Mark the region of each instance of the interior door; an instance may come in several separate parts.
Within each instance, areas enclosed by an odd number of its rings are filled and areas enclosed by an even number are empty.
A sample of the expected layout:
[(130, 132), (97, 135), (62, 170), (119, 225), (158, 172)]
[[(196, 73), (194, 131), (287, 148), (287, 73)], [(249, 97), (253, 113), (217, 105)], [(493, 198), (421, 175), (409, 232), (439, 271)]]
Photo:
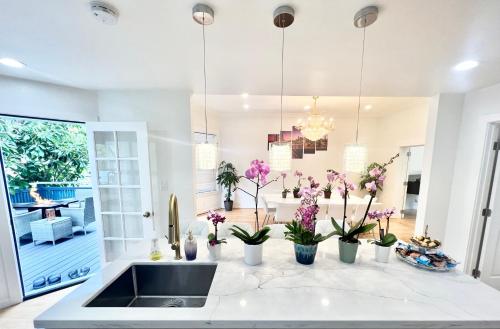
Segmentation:
[(486, 228), (483, 232), (485, 239), (483, 254), (482, 268), (480, 273), (475, 275), (480, 277), (482, 281), (495, 288), (500, 290), (500, 185), (500, 160), (498, 160), (500, 148), (500, 140), (497, 139), (493, 148), (493, 166), (490, 179), (490, 184), (489, 199), (486, 204), (485, 209), (490, 209), (483, 212)]
[(136, 246), (144, 240), (153, 237), (154, 225), (152, 206), (148, 143), (147, 126), (145, 122), (92, 122), (87, 124), (88, 138), (95, 212), (101, 244), (101, 253), (104, 262), (113, 261)]

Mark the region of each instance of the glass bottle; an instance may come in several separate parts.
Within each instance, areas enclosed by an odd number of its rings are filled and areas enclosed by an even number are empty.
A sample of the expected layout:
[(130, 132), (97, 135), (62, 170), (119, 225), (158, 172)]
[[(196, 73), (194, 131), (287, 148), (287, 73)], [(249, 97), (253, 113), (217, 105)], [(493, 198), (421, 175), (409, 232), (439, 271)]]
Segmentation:
[(194, 260), (196, 259), (197, 251), (197, 242), (193, 235), (191, 229), (188, 233), (188, 237), (185, 241), (184, 248), (185, 252), (186, 260), (191, 261), (189, 260)]

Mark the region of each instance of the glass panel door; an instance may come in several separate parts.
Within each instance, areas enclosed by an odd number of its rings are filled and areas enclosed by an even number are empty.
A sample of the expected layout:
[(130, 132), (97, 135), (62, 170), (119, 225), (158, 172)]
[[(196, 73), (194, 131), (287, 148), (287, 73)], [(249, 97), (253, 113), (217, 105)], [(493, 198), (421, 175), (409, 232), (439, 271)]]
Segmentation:
[(131, 249), (139, 242), (146, 238), (151, 238), (154, 227), (152, 214), (148, 148), (146, 124), (141, 122), (123, 123), (96, 122), (88, 124), (89, 144), (93, 184), (96, 188), (96, 214), (99, 220), (101, 230), (103, 257), (105, 262), (113, 261)]

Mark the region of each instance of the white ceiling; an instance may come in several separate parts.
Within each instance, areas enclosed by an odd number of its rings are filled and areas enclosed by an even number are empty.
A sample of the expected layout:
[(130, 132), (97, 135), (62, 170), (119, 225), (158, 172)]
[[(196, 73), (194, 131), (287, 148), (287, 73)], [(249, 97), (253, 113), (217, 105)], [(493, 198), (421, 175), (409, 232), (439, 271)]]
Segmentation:
[[(280, 107), (280, 96), (263, 96), (251, 95), (244, 99), (241, 95), (208, 95), (207, 100), (207, 109), (212, 112), (227, 113), (238, 113), (247, 112), (262, 115), (270, 113), (274, 114), (279, 113)], [(364, 117), (381, 117), (401, 111), (418, 108), (427, 111), (429, 98), (424, 97), (362, 97), (360, 114)], [(322, 96), (317, 99), (317, 107), (320, 112), (327, 116), (340, 117), (352, 117), (356, 115), (357, 111), (358, 97)], [(305, 116), (311, 110), (303, 108), (308, 105), (312, 108), (314, 102), (311, 96), (287, 96), (283, 98), (283, 111), (286, 113), (303, 114)], [(191, 97), (191, 106), (195, 109), (199, 110), (203, 109), (203, 95), (196, 94)], [(248, 109), (244, 108), (244, 104), (249, 105)]]
[[(379, 20), (367, 29), (364, 95), (373, 96), (429, 96), (438, 92), (461, 92), (500, 82), (500, 19), (500, 1), (496, 0), (301, 0), (288, 0), (296, 9), (296, 21), (286, 32), (285, 93), (289, 95), (332, 95), (351, 96), (357, 94), (362, 31), (353, 27), (352, 18), (357, 10), (369, 4), (377, 4), (380, 8)], [(0, 57), (14, 57), (27, 64), (28, 68), (21, 70), (0, 68), (0, 73), (92, 89), (137, 88), (156, 88), (187, 89), (197, 93), (203, 90), (201, 46), (201, 27), (193, 22), (191, 15), (194, 0), (110, 0), (120, 11), (119, 23), (114, 26), (102, 25), (91, 16), (87, 0), (0, 0)], [(245, 92), (256, 95), (277, 95), (280, 89), (280, 32), (272, 23), (272, 12), (284, 0), (209, 0), (216, 13), (214, 25), (207, 27), (208, 93), (213, 94), (238, 94)], [(472, 71), (456, 72), (450, 68), (463, 59), (478, 59), (482, 64)]]

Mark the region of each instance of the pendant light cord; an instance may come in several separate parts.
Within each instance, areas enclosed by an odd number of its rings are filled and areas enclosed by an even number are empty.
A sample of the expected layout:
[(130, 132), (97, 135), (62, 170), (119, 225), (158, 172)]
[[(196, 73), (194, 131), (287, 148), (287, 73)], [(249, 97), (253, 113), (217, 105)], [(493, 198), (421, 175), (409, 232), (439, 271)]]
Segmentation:
[(282, 39), (281, 60), (281, 82), (280, 103), (280, 131), (279, 140), (281, 144), (281, 137), (283, 129), (283, 100), (284, 80), (284, 50), (285, 36), (285, 32), (284, 34), (285, 29), (282, 24), (281, 29), (282, 27)]
[(363, 33), (362, 48), (361, 62), (360, 73), (359, 89), (358, 100), (357, 114), (356, 135), (356, 146), (358, 143), (359, 128), (360, 114), (361, 99), (362, 89), (363, 73), (364, 63), (365, 43), (366, 22), (366, 16), (364, 19)]
[(208, 143), (208, 130), (207, 109), (207, 85), (206, 64), (206, 59), (205, 38), (205, 13), (203, 13), (202, 31), (203, 35), (203, 61), (204, 83), (204, 107), (205, 129), (205, 143)]

